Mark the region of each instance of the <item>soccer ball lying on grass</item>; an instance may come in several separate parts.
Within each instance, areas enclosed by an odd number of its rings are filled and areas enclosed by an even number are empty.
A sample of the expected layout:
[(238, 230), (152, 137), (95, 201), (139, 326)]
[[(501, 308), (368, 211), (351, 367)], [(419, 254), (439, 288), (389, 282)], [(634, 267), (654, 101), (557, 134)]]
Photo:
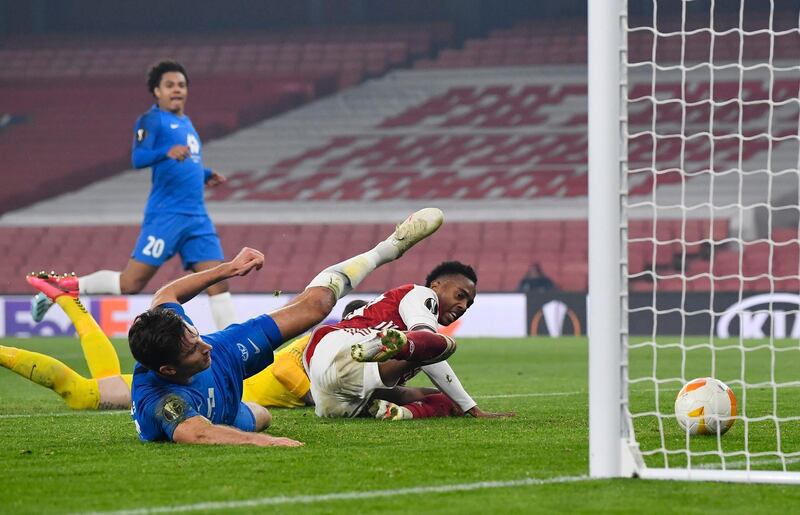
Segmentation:
[(677, 396), (674, 407), (677, 420), (682, 429), (692, 435), (704, 434), (713, 435), (726, 433), (734, 423), (737, 412), (737, 402), (733, 391), (723, 382), (710, 377), (693, 379), (684, 385)]

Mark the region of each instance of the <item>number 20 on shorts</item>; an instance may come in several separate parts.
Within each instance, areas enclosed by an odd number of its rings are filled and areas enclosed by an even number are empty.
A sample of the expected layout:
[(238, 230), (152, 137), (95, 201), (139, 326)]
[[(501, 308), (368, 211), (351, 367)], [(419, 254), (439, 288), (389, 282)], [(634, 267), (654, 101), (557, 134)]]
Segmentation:
[(159, 258), (162, 254), (164, 250), (165, 244), (163, 239), (157, 238), (151, 235), (147, 235), (147, 243), (144, 248), (142, 252), (145, 255), (150, 256), (155, 258)]

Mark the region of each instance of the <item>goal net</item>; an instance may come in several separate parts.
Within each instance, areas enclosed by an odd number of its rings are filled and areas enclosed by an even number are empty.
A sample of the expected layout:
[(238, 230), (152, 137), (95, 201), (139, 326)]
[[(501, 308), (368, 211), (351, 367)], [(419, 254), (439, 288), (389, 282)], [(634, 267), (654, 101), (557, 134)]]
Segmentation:
[[(800, 5), (797, 1), (759, 0), (687, 0), (653, 3), (619, 3), (619, 11), (608, 13), (589, 3), (590, 391), (590, 471), (593, 476), (636, 475), (649, 478), (800, 482), (800, 202)], [(677, 422), (673, 406), (679, 389), (692, 379), (712, 376), (731, 387), (739, 403), (733, 426), (728, 433), (692, 437)]]

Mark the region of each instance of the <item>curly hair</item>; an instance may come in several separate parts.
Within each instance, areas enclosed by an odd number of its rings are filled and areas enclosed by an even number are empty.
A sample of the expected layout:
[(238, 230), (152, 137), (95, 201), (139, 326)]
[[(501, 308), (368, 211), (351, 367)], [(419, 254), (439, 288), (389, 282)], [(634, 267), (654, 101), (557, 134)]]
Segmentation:
[(457, 261), (447, 261), (439, 264), (430, 272), (426, 278), (425, 286), (429, 288), (433, 281), (440, 277), (450, 275), (461, 275), (469, 279), (477, 285), (478, 280), (476, 273), (472, 267)]
[(189, 84), (189, 77), (184, 67), (176, 61), (166, 60), (155, 64), (149, 69), (147, 77), (147, 83), (148, 91), (153, 95), (155, 88), (159, 87), (162, 77), (165, 73), (172, 72), (181, 72), (186, 80), (187, 88)]

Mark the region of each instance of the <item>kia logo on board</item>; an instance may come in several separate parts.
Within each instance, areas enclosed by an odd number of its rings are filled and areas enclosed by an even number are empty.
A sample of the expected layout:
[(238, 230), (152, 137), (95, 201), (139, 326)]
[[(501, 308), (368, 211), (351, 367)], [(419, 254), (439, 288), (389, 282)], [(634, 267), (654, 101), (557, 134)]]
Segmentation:
[(738, 317), (740, 330), (739, 334), (744, 338), (765, 338), (771, 334), (774, 338), (800, 338), (800, 295), (785, 293), (776, 293), (772, 294), (762, 294), (747, 298), (731, 306), (722, 313), (717, 323), (717, 336), (721, 338), (727, 338), (731, 336), (730, 328)]

